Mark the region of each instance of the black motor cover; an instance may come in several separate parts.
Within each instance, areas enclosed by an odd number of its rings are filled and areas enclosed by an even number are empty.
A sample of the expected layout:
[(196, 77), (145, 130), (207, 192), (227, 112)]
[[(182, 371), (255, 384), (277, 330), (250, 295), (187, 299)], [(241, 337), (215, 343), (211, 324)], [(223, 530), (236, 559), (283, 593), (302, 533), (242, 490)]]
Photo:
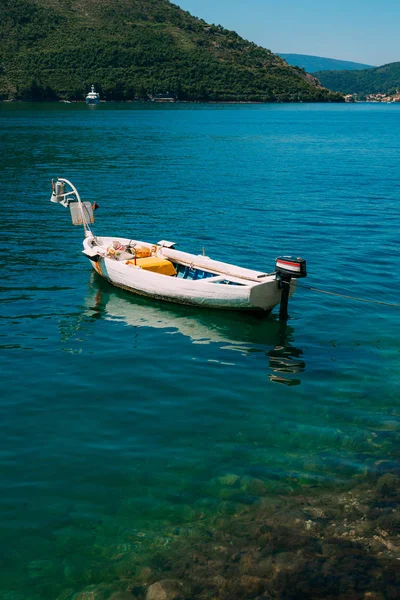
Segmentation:
[(306, 260), (299, 257), (283, 256), (285, 257), (278, 257), (276, 260), (276, 271), (279, 275), (288, 277), (297, 278), (303, 278), (307, 276), (306, 264)]

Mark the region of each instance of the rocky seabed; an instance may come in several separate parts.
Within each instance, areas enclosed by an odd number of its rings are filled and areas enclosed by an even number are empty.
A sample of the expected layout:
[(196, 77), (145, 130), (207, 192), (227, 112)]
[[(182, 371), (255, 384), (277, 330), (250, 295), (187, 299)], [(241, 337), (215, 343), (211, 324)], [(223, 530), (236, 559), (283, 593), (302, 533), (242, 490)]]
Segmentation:
[[(332, 490), (302, 486), (290, 495), (271, 494), (261, 479), (226, 474), (213, 480), (212, 486), (219, 489), (220, 500), (217, 513), (208, 516), (198, 507), (187, 517), (195, 520), (179, 525), (167, 526), (153, 537), (137, 532), (130, 543), (117, 544), (104, 549), (107, 566), (96, 572), (87, 573), (87, 577), (98, 580), (78, 591), (66, 588), (56, 600), (128, 600), (134, 598), (145, 600), (243, 600), (252, 599), (289, 600), (293, 599), (392, 600), (399, 598), (400, 580), (400, 463), (393, 461), (378, 461), (375, 476), (354, 485)], [(239, 494), (247, 494), (248, 503), (236, 501)]]

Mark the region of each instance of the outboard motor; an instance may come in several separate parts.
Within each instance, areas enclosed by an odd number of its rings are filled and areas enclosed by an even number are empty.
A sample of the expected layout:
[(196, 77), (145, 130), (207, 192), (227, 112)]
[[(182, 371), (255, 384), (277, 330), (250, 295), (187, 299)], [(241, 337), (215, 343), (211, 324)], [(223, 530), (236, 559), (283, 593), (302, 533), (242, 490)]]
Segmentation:
[(52, 194), (50, 200), (51, 202), (56, 203), (60, 203), (64, 198), (65, 188), (65, 184), (59, 181), (54, 181), (54, 178), (52, 181)]
[(297, 279), (307, 277), (306, 262), (303, 258), (287, 257), (278, 257), (276, 260), (276, 272), (282, 286), (282, 291), (280, 308), (279, 319), (285, 322), (288, 318), (288, 304), (291, 280), (293, 278)]

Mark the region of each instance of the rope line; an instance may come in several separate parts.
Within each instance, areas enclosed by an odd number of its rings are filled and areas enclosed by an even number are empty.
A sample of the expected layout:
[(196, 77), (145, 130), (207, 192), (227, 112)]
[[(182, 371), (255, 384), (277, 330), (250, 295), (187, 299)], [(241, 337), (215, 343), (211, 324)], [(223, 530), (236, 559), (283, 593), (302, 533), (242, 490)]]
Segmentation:
[(297, 283), (297, 286), (306, 289), (316, 292), (343, 298), (348, 299), (359, 301), (366, 303), (368, 303), (393, 307), (400, 308), (400, 304), (390, 303), (386, 303), (388, 302), (367, 299), (345, 295), (329, 291), (323, 290), (313, 287)]

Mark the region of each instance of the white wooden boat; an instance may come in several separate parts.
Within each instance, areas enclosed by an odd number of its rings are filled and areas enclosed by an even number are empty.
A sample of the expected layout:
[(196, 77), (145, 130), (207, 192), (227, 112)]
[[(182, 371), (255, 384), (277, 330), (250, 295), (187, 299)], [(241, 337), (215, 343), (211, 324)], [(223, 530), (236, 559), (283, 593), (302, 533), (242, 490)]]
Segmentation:
[(256, 310), (268, 313), (281, 302), (281, 318), (287, 318), (287, 299), (295, 292), (296, 278), (306, 276), (305, 260), (299, 258), (283, 257), (276, 260), (276, 271), (269, 273), (249, 269), (212, 259), (208, 256), (191, 254), (175, 249), (175, 243), (163, 240), (156, 243), (137, 240), (125, 237), (95, 236), (89, 225), (94, 222), (94, 207), (88, 202), (82, 202), (77, 190), (70, 181), (60, 178), (53, 182), (53, 190), (51, 201), (70, 208), (73, 224), (83, 226), (85, 235), (83, 251), (98, 274), (112, 284), (136, 294), (181, 304), (221, 309), (242, 310)]

